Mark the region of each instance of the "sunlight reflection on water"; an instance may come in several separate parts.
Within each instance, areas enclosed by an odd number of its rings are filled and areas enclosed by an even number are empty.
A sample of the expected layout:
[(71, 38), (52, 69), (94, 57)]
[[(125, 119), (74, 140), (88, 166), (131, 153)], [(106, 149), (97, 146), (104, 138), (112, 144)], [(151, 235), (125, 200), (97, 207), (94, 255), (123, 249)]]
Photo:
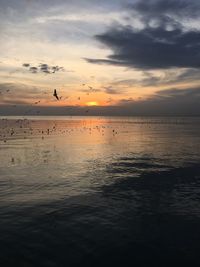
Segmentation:
[[(13, 199), (17, 201), (21, 199), (30, 201), (35, 199), (39, 201), (43, 198), (47, 200), (53, 197), (58, 198), (63, 196), (84, 193), (94, 189), (94, 185), (91, 181), (95, 176), (97, 185), (104, 183), (108, 175), (104, 169), (106, 165), (108, 166), (118, 158), (131, 154), (136, 159), (145, 156), (151, 158), (152, 163), (156, 160), (161, 162), (166, 160), (168, 165), (171, 164), (175, 166), (184, 162), (199, 159), (200, 143), (199, 127), (195, 124), (191, 124), (191, 119), (168, 119), (129, 118), (125, 119), (119, 118), (90, 118), (80, 118), (61, 120), (55, 120), (44, 118), (40, 120), (21, 119), (1, 120), (0, 166), (1, 168), (1, 182), (7, 183), (7, 190), (11, 193)], [(123, 165), (121, 173), (126, 173), (127, 166)], [(14, 195), (13, 188), (16, 190), (16, 186), (19, 186), (18, 194)], [(109, 179), (116, 179), (109, 176), (107, 182), (110, 183)], [(139, 170), (135, 169), (136, 177)], [(120, 170), (115, 175), (120, 176)], [(27, 187), (24, 193), (23, 187)], [(142, 167), (145, 171), (146, 166)]]

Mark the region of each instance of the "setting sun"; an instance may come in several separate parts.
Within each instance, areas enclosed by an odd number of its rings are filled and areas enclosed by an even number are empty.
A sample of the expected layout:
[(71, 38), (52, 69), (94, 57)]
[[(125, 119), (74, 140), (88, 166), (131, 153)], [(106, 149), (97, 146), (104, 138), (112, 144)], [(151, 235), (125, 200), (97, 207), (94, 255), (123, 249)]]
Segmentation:
[(90, 101), (92, 102), (87, 102), (86, 105), (89, 106), (97, 106), (98, 104), (98, 102), (94, 101)]

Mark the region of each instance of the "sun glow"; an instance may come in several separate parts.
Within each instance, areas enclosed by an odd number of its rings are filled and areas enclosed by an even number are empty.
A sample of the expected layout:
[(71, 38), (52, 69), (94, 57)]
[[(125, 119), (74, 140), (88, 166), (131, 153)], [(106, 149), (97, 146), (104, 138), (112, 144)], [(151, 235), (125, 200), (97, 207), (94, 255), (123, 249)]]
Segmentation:
[(89, 106), (97, 106), (98, 104), (98, 102), (94, 101), (90, 101), (92, 102), (87, 102), (86, 105)]

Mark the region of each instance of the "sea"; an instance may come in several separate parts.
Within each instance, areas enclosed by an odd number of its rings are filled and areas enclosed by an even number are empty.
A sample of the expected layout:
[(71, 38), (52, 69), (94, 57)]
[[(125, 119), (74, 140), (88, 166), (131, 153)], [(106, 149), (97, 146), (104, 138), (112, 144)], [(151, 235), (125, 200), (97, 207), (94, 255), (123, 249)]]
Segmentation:
[(28, 117), (0, 117), (0, 266), (40, 267), (113, 266), (134, 266), (138, 267), (147, 266), (200, 266), (200, 118), (196, 117), (81, 117), (65, 116), (57, 117), (45, 116)]

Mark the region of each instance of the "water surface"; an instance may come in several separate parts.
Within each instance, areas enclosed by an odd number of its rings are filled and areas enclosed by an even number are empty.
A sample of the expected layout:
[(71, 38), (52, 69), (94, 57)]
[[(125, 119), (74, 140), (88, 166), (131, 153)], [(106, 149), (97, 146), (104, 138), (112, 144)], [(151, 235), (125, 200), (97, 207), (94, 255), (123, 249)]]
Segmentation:
[(200, 262), (198, 252), (200, 245), (200, 170), (200, 118), (91, 117), (5, 117), (0, 119), (0, 252), (0, 258), (1, 266), (162, 266), (190, 264), (199, 266)]

